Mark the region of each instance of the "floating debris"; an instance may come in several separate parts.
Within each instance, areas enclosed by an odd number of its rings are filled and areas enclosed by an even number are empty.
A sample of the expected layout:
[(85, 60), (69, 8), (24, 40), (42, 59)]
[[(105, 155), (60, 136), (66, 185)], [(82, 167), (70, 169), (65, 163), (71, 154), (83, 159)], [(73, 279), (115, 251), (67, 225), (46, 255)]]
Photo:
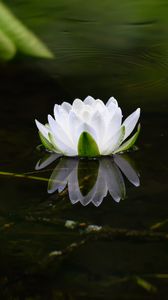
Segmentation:
[(63, 254), (62, 251), (56, 251), (58, 250), (54, 251), (53, 251), (49, 253), (49, 257), (57, 256), (61, 256)]
[(86, 229), (86, 233), (99, 232), (101, 229), (102, 231), (102, 226), (94, 225), (88, 225)]
[(76, 222), (72, 220), (67, 220), (65, 223), (65, 227), (69, 229), (75, 229), (77, 226), (77, 222)]
[(14, 226), (14, 223), (7, 223), (3, 225), (3, 229), (9, 229)]

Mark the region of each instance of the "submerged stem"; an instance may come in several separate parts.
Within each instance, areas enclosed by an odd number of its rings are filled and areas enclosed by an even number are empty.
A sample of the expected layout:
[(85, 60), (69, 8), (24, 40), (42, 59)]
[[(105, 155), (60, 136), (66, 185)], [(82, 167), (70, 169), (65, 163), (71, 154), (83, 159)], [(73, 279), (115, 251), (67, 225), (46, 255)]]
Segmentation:
[(11, 172), (8, 172), (0, 171), (0, 175), (5, 176), (15, 177), (20, 178), (30, 179), (33, 180), (44, 181), (48, 182), (49, 180), (48, 178), (33, 176), (22, 174), (15, 173)]

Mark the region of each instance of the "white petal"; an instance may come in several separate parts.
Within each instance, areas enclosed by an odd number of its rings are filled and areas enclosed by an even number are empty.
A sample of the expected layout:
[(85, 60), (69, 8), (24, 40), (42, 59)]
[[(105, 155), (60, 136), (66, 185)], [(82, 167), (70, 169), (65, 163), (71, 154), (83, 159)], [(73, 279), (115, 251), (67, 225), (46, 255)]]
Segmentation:
[(73, 111), (74, 111), (78, 114), (80, 115), (83, 110), (84, 106), (84, 103), (79, 99), (75, 99), (73, 102), (72, 107)]
[(71, 104), (67, 102), (63, 102), (61, 105), (61, 106), (64, 110), (65, 112), (69, 113), (72, 108), (72, 105)]
[(109, 146), (109, 145), (113, 139), (113, 135), (114, 137), (119, 130), (120, 130), (122, 119), (122, 113), (120, 108), (115, 106), (115, 108), (111, 113), (111, 117), (106, 116), (105, 120), (106, 124), (106, 129), (104, 133), (104, 144), (102, 148), (103, 153)]
[(99, 99), (96, 99), (95, 102), (95, 106), (94, 104), (95, 109), (96, 109), (101, 112), (103, 112), (106, 107), (103, 101)]
[(123, 125), (107, 142), (105, 145), (105, 146), (101, 154), (104, 155), (109, 155), (118, 148), (123, 141), (125, 131), (123, 127)]
[(57, 154), (59, 150), (59, 153), (61, 153), (67, 156), (75, 156), (77, 155), (77, 151), (76, 151), (73, 149), (64, 144), (59, 138), (59, 137), (54, 136), (52, 132), (51, 135), (52, 140), (51, 142), (54, 147), (55, 147), (55, 151)]
[(41, 134), (49, 141), (48, 134), (50, 132), (48, 128), (44, 125), (42, 124), (37, 120), (35, 120), (36, 125)]
[(56, 119), (55, 121), (52, 116), (51, 117), (49, 114), (48, 119), (50, 126), (51, 129), (53, 134), (59, 137), (60, 140), (65, 144), (70, 147), (73, 147), (73, 144), (71, 139), (66, 131), (66, 127), (64, 130), (59, 124)]
[(76, 155), (77, 153), (73, 147), (72, 143), (69, 139), (67, 135), (62, 129), (56, 121), (57, 120), (54, 120), (52, 116), (49, 115), (48, 117), (48, 121), (50, 126), (53, 137), (55, 139), (55, 143), (57, 147), (61, 150), (61, 152), (65, 154), (65, 155), (72, 156)]
[(65, 121), (64, 120), (63, 118), (65, 113), (61, 106), (57, 104), (55, 104), (54, 109), (54, 116), (56, 121), (60, 124)]
[(64, 132), (68, 135), (70, 141), (71, 139), (72, 141), (71, 136), (69, 132), (69, 115), (62, 107), (62, 106), (56, 104), (54, 107), (54, 115), (56, 120)]
[(82, 132), (88, 132), (94, 139), (98, 146), (98, 138), (96, 132), (96, 131), (93, 127), (86, 123), (82, 123), (77, 130), (77, 141), (78, 141), (80, 136)]
[(122, 113), (120, 108), (118, 107), (119, 108), (115, 108), (115, 110), (111, 113), (111, 117), (108, 124), (107, 129), (107, 134), (110, 139), (119, 129), (121, 125), (122, 119)]
[(75, 149), (77, 150), (78, 138), (78, 129), (80, 125), (81, 127), (82, 121), (77, 115), (74, 111), (70, 111), (69, 116), (69, 131), (72, 137), (74, 144)]
[(100, 152), (101, 152), (102, 147), (104, 143), (105, 128), (105, 121), (104, 117), (100, 112), (96, 111), (93, 115), (91, 119), (90, 124), (94, 129), (96, 132), (97, 139), (98, 145)]
[(118, 102), (117, 101), (114, 97), (110, 97), (106, 104), (107, 108), (108, 107), (111, 105), (113, 105), (118, 106)]
[(89, 110), (83, 110), (82, 114), (80, 115), (82, 118), (84, 122), (89, 123), (91, 116), (91, 114)]
[(87, 105), (89, 105), (89, 106), (94, 104), (95, 103), (95, 99), (92, 97), (91, 96), (87, 96), (83, 102)]
[(139, 108), (135, 111), (130, 115), (129, 115), (123, 123), (123, 124), (125, 127), (125, 135), (124, 140), (129, 136), (135, 127), (138, 121), (140, 114), (140, 108)]

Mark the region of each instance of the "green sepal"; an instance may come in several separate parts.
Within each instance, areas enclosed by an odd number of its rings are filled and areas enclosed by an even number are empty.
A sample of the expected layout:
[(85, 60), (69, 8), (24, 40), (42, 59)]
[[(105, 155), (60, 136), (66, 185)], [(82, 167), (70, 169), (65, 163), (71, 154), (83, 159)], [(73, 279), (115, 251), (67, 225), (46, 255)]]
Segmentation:
[(44, 137), (40, 131), (39, 132), (39, 136), (41, 141), (43, 145), (47, 150), (52, 151), (54, 150), (54, 148), (50, 142)]
[(128, 140), (124, 143), (115, 151), (113, 152), (115, 153), (122, 152), (127, 150), (131, 148), (135, 143), (139, 135), (140, 131), (140, 124), (138, 124), (137, 132)]
[(87, 157), (93, 157), (100, 156), (100, 154), (96, 141), (94, 139), (88, 132), (84, 131), (83, 131), (80, 136), (79, 138), (78, 145), (78, 156)]
[(50, 142), (50, 143), (52, 146), (52, 150), (57, 153), (61, 153), (61, 152), (56, 144), (54, 139), (51, 133), (49, 131), (48, 135)]

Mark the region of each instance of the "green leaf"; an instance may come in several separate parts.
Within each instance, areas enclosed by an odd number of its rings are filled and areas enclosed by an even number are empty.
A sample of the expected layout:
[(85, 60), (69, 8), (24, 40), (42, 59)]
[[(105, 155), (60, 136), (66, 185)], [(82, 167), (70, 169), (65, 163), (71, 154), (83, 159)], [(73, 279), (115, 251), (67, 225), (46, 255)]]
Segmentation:
[(114, 150), (114, 154), (116, 153), (125, 151), (131, 148), (135, 143), (139, 135), (140, 131), (140, 123), (138, 126), (137, 132), (128, 140), (124, 143), (115, 151)]
[(0, 30), (0, 58), (3, 60), (9, 60), (13, 58), (16, 52), (16, 48), (15, 45), (12, 40), (5, 35), (7, 34), (4, 34), (4, 32)]
[(96, 141), (94, 139), (88, 132), (84, 131), (85, 132), (82, 132), (79, 138), (78, 145), (78, 155), (84, 157), (93, 157), (100, 156), (99, 150)]
[(21, 21), (19, 21), (9, 9), (1, 2), (0, 3), (0, 27), (3, 32), (15, 45), (18, 50), (24, 53), (32, 56), (36, 56), (46, 58), (53, 58), (53, 54), (51, 52), (44, 44), (44, 43), (39, 40), (27, 27), (23, 25)]
[(39, 132), (39, 136), (42, 143), (45, 148), (50, 151), (53, 151), (54, 149), (53, 145), (44, 137), (40, 131)]

